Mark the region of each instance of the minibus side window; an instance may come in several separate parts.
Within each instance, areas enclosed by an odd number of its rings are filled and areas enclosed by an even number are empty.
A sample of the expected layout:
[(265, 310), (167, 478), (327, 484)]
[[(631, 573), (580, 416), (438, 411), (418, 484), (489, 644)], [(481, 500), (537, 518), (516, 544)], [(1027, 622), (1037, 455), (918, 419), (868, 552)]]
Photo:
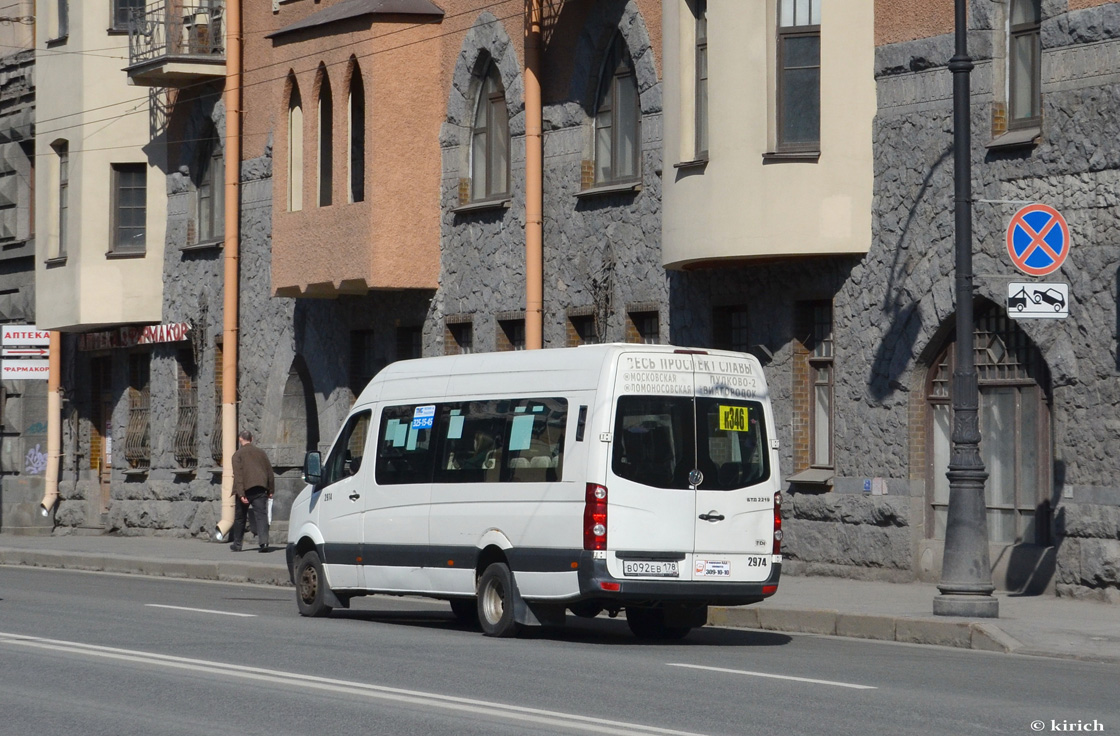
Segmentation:
[(435, 473), (436, 482), (451, 483), (542, 482), (560, 480), (562, 476), (564, 437), (567, 414), (567, 400), (560, 398), (540, 399), (496, 399), (441, 404), (437, 413), (436, 434), (439, 440), (439, 453)]
[(513, 482), (546, 482), (562, 480), (564, 439), (567, 416), (567, 400), (560, 398), (520, 400), (513, 402), (506, 456), (508, 467), (506, 478)]
[(498, 482), (500, 478), (502, 457), (507, 428), (504, 406), (508, 401), (490, 400), (441, 404), (438, 420), (437, 432), (442, 441), (440, 458), (437, 464), (436, 481), (447, 483)]
[(331, 451), (323, 470), (322, 486), (329, 485), (357, 473), (363, 460), (371, 417), (371, 411), (364, 411), (350, 417)]
[(424, 418), (436, 410), (435, 405), (406, 405), (385, 408), (382, 413), (378, 437), (376, 468), (376, 482), (381, 485), (388, 485), (431, 482), (434, 456), (432, 441), (433, 432), (430, 426), (425, 426)]

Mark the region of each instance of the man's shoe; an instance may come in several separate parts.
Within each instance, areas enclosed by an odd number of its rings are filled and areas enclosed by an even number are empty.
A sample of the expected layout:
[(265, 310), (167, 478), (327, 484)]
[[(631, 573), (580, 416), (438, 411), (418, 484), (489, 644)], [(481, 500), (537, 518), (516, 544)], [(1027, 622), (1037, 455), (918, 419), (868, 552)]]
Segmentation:
[(259, 550), (257, 550), (261, 553), (267, 553), (269, 550), (268, 545), (260, 545)]
[(232, 544), (230, 546), (231, 551), (238, 552), (242, 550), (242, 545)]

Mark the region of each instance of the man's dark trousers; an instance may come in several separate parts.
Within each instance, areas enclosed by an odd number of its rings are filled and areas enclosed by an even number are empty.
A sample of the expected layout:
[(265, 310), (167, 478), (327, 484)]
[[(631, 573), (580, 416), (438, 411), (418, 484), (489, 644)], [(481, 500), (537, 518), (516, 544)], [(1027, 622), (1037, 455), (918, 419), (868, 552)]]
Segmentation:
[(248, 504), (242, 503), (240, 498), (236, 499), (235, 519), (232, 531), (232, 547), (241, 549), (246, 523), (247, 510), (251, 506), (253, 510), (254, 529), (252, 530), (262, 548), (267, 547), (269, 542), (268, 499), (268, 490), (260, 486), (246, 490)]

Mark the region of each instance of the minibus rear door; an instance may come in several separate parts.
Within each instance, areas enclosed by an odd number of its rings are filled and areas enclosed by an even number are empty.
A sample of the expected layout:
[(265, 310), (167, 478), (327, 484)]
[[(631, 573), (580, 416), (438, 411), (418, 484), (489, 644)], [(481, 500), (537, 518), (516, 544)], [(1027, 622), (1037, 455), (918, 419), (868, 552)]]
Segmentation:
[(689, 579), (688, 558), (695, 546), (695, 493), (690, 488), (689, 475), (694, 465), (694, 360), (692, 354), (645, 351), (621, 352), (616, 366), (610, 471), (608, 476), (607, 521), (608, 570), (615, 577)]

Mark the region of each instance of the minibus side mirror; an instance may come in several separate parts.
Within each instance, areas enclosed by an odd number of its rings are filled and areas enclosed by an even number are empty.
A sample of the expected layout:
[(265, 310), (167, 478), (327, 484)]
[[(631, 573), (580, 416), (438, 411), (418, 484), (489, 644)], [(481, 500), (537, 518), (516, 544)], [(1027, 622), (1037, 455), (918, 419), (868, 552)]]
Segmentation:
[(306, 453), (303, 473), (304, 481), (314, 486), (318, 486), (322, 479), (322, 462), (321, 453), (316, 451)]

